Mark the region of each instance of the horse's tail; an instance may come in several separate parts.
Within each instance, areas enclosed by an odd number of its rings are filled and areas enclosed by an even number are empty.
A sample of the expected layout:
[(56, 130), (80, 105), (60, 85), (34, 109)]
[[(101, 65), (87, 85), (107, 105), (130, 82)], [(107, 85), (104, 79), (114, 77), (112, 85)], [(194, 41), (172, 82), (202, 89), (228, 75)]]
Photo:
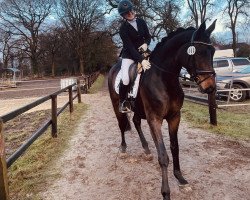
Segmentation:
[(119, 62), (111, 68), (108, 75), (108, 84), (109, 92), (113, 107), (117, 118), (120, 130), (123, 132), (131, 130), (131, 124), (130, 126), (129, 116), (125, 113), (120, 113), (118, 107), (119, 109), (119, 96), (115, 91), (114, 86), (115, 78), (117, 74), (120, 69), (120, 62)]

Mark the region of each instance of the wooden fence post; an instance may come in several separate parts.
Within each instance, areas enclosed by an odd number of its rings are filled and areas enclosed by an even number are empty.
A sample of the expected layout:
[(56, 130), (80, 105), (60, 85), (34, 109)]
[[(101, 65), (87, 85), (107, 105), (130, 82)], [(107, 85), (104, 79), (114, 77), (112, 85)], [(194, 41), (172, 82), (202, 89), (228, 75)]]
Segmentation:
[(210, 124), (217, 126), (217, 115), (216, 108), (217, 110), (216, 97), (216, 91), (212, 92), (214, 93), (208, 94), (208, 97), (209, 108), (210, 120)]
[(87, 81), (88, 79), (88, 89), (91, 87), (90, 82), (90, 76), (89, 74)]
[(78, 77), (77, 82), (77, 93), (78, 99), (78, 103), (81, 103), (81, 89), (80, 80)]
[(52, 122), (51, 131), (52, 131), (51, 133), (53, 138), (57, 137), (58, 136), (57, 133), (57, 95), (53, 95), (51, 96), (52, 104), (52, 110), (51, 108), (52, 112), (51, 114), (52, 116)]
[(3, 200), (9, 200), (9, 192), (8, 185), (7, 168), (5, 152), (5, 145), (3, 133), (3, 122), (1, 118), (0, 119), (0, 199)]
[(69, 88), (69, 103), (70, 113), (74, 112), (73, 111), (73, 99), (72, 86)]

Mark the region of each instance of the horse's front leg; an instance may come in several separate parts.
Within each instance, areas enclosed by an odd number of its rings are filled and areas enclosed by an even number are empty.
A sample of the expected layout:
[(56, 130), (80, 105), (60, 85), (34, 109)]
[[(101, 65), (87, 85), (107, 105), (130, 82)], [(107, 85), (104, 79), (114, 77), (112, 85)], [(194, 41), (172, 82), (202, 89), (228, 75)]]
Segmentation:
[(152, 119), (148, 119), (148, 121), (151, 131), (152, 136), (156, 146), (158, 155), (158, 159), (162, 172), (162, 186), (161, 191), (163, 198), (163, 200), (170, 200), (170, 190), (168, 182), (168, 174), (167, 169), (169, 162), (169, 158), (166, 151), (161, 130), (162, 123), (162, 119), (152, 118), (154, 119), (150, 118)]
[(173, 167), (174, 175), (177, 179), (179, 182), (181, 187), (182, 186), (187, 185), (188, 183), (184, 178), (182, 175), (180, 168), (179, 157), (179, 151), (178, 138), (178, 134), (177, 136), (180, 120), (180, 111), (173, 116), (168, 119), (167, 118), (169, 129), (170, 143), (170, 147), (173, 159)]

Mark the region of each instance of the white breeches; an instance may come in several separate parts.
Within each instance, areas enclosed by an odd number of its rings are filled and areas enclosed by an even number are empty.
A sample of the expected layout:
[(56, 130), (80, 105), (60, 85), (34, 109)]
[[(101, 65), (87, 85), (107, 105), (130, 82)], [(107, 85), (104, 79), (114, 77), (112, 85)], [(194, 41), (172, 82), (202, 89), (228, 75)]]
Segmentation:
[(134, 60), (126, 58), (123, 58), (122, 60), (121, 69), (122, 81), (124, 85), (128, 85), (130, 80), (129, 79), (129, 69), (130, 65), (134, 63)]

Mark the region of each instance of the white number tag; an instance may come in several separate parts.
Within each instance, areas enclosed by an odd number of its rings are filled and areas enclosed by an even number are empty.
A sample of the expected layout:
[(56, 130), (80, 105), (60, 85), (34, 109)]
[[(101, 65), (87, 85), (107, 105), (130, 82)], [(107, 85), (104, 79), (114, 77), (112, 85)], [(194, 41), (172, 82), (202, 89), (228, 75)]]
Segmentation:
[(190, 46), (187, 50), (187, 54), (190, 55), (194, 55), (196, 51), (196, 50), (195, 46)]

